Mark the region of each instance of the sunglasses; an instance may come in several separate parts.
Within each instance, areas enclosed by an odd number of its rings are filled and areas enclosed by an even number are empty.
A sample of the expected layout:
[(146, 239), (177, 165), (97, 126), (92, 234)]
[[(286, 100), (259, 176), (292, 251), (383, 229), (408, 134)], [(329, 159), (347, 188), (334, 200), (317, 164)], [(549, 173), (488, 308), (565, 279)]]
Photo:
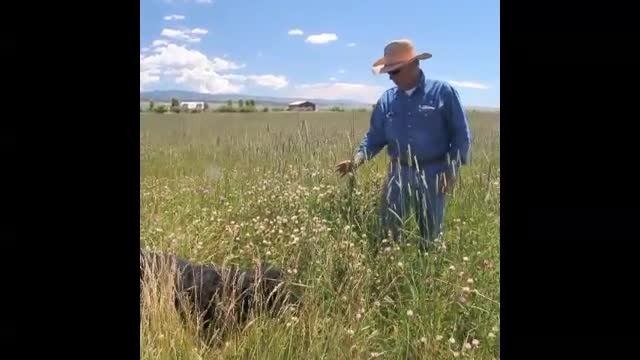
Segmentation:
[(388, 74), (392, 76), (398, 75), (400, 73), (409, 67), (410, 64), (406, 64), (401, 67), (392, 71), (389, 71)]
[(394, 76), (400, 73), (404, 69), (404, 65), (403, 67), (388, 72), (389, 75)]
[(391, 76), (394, 76), (398, 74), (411, 65), (413, 62), (412, 63), (408, 63), (399, 68), (392, 71), (390, 71), (387, 73)]

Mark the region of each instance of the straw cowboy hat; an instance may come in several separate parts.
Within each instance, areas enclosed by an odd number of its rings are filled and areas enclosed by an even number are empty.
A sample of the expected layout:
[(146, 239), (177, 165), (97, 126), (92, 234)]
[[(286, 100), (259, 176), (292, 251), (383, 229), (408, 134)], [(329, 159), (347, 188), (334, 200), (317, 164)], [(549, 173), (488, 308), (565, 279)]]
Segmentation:
[(414, 60), (424, 60), (432, 57), (431, 53), (425, 53), (417, 54), (413, 44), (409, 39), (393, 40), (385, 46), (384, 52), (384, 56), (373, 63), (373, 70), (374, 74), (379, 74), (391, 72)]

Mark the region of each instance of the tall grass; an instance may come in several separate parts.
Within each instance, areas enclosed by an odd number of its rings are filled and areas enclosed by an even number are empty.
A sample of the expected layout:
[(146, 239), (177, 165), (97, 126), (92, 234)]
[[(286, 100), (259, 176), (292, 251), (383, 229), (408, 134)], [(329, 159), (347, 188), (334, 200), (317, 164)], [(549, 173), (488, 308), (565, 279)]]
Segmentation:
[[(379, 238), (378, 208), (388, 159), (384, 153), (360, 169), (352, 180), (339, 179), (333, 172), (335, 163), (350, 156), (368, 126), (369, 112), (336, 113), (172, 114), (142, 114), (140, 123), (141, 169), (141, 243), (144, 248), (171, 252), (197, 262), (250, 266), (258, 259), (283, 267), (291, 281), (300, 284), (305, 297), (299, 310), (275, 317), (261, 316), (221, 336), (217, 345), (206, 345), (183, 324), (162, 296), (145, 295), (141, 329), (141, 359), (215, 359), (230, 358), (253, 359), (400, 359), (499, 358), (500, 290), (499, 231), (500, 191), (499, 114), (473, 112), (470, 117), (474, 138), (472, 163), (463, 169), (456, 193), (447, 202), (444, 245), (420, 256), (413, 241), (401, 246)], [(410, 222), (407, 231), (417, 235), (417, 227)]]

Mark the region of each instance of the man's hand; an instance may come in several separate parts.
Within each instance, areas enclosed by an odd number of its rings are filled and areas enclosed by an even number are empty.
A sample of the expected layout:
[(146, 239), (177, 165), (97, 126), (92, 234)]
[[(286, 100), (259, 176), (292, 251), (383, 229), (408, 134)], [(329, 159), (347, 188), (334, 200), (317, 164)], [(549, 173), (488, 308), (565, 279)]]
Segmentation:
[(350, 160), (346, 160), (339, 162), (336, 166), (336, 172), (342, 177), (343, 177), (347, 174), (353, 172), (355, 169), (353, 162)]

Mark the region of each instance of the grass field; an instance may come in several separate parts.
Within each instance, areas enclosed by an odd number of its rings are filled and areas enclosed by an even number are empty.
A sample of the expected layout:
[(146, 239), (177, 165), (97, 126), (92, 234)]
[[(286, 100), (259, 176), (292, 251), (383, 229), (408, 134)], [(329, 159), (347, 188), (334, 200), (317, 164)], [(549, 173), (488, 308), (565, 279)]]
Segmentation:
[[(371, 251), (379, 228), (378, 205), (387, 163), (385, 152), (359, 170), (354, 179), (340, 179), (333, 173), (336, 162), (350, 157), (368, 127), (369, 113), (333, 113), (175, 114), (169, 115), (141, 114), (140, 129), (140, 216), (141, 246), (148, 249), (169, 251), (196, 262), (250, 266), (259, 258), (284, 268), (292, 282), (299, 283), (305, 299), (300, 307), (276, 317), (259, 316), (243, 326), (225, 329), (214, 344), (202, 344), (192, 328), (183, 326), (170, 303), (146, 293), (140, 339), (142, 359), (449, 359), (499, 359), (500, 295), (499, 227), (500, 221), (500, 183), (499, 113), (471, 113), (469, 118), (473, 133), (472, 163), (464, 168), (457, 188), (447, 207), (443, 245), (421, 257), (413, 242), (399, 247), (384, 240), (377, 255)], [(408, 230), (417, 233), (417, 227), (409, 221)]]

